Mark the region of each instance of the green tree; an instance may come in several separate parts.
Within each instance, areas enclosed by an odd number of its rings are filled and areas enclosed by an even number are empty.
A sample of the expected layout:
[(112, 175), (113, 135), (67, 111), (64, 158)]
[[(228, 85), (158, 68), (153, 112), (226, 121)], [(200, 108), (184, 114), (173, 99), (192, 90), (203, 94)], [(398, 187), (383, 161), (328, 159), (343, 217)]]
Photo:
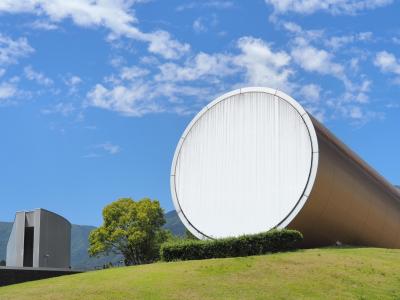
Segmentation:
[(159, 250), (160, 244), (168, 239), (170, 235), (167, 231), (161, 228), (165, 223), (164, 213), (157, 200), (153, 201), (147, 198), (137, 201), (135, 201), (130, 198), (121, 198), (105, 207), (102, 212), (103, 218), (103, 225), (92, 231), (89, 236), (89, 247), (88, 251), (90, 256), (96, 256), (112, 252), (118, 254), (122, 254), (126, 265), (133, 265), (154, 262), (159, 256)]
[(188, 229), (185, 229), (185, 234), (184, 238), (187, 239), (194, 240), (198, 240), (198, 238), (191, 233)]

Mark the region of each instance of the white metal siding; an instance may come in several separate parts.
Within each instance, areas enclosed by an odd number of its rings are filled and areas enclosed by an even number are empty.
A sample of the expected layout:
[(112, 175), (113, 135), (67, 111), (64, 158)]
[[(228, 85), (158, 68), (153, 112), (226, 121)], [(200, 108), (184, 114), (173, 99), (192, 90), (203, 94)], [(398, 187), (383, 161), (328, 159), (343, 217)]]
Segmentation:
[(177, 149), (172, 172), (172, 191), (177, 209), (186, 225), (190, 223), (189, 229), (196, 228), (198, 236), (219, 237), (234, 236), (269, 230), (283, 222), (300, 200), (308, 184), (312, 166), (313, 150), (310, 134), (302, 115), (291, 103), (271, 93), (251, 89), (243, 93), (234, 93), (202, 111), (188, 127)]

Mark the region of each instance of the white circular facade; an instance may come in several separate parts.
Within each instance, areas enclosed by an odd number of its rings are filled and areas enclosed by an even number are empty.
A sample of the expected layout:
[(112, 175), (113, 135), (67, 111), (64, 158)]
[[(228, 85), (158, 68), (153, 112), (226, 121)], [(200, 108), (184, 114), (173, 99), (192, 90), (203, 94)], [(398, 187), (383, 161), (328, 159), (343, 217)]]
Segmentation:
[(297, 102), (284, 93), (269, 88), (244, 88), (225, 94), (206, 106), (192, 121), (186, 129), (177, 147), (172, 165), (171, 180), (171, 190), (175, 207), (182, 221), (189, 230), (199, 238), (217, 238), (262, 232), (277, 227), (284, 227), (291, 221), (304, 204), (313, 185), (318, 161), (318, 146), (314, 128), (306, 112)]

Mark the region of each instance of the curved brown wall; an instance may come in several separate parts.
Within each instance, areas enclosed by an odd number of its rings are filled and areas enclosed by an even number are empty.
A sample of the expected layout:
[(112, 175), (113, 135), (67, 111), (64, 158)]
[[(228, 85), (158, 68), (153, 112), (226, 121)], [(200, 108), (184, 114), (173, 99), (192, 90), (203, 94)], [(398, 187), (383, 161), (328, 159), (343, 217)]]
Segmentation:
[(311, 194), (304, 206), (288, 226), (288, 228), (296, 229), (302, 232), (304, 236), (304, 246), (309, 247), (333, 245), (338, 241), (344, 244), (392, 248), (400, 248), (400, 192), (382, 177), (317, 121), (312, 119), (317, 135), (319, 147), (319, 164), (316, 179)]

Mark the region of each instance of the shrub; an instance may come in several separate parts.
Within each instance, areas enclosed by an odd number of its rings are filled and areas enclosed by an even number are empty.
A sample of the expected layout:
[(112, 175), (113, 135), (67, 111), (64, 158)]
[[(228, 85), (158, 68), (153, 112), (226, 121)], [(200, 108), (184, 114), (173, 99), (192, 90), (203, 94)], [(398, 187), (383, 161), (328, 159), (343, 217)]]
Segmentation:
[(293, 230), (276, 230), (276, 229), (264, 233), (249, 235), (245, 235), (235, 238), (228, 238), (212, 240), (183, 240), (175, 242), (169, 242), (162, 244), (160, 251), (160, 256), (163, 261), (185, 260), (204, 259), (246, 256), (292, 250), (296, 248), (298, 244), (304, 238), (300, 232)]

